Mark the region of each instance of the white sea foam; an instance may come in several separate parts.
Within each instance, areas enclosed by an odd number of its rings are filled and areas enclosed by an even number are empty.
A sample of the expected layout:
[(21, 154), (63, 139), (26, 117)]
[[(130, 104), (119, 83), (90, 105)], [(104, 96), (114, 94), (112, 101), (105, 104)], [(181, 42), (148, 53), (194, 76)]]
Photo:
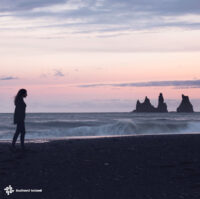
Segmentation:
[[(134, 135), (155, 134), (166, 134), (189, 133), (200, 133), (200, 113), (186, 114), (170, 113), (162, 114), (156, 113), (152, 114), (148, 113), (79, 113), (81, 114), (75, 113), (34, 113), (32, 114), (27, 114), (26, 123), (26, 127), (27, 131), (26, 138), (29, 139), (45, 139), (69, 137), (100, 136)], [(0, 114), (0, 140), (7, 139), (12, 139), (13, 134), (15, 130), (15, 126), (13, 124), (13, 114)]]

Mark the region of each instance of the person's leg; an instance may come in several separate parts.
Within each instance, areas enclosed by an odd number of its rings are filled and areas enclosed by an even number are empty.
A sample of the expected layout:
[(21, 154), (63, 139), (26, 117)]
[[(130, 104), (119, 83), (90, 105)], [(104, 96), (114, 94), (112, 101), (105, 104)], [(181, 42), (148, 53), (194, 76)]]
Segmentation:
[(20, 125), (20, 127), (21, 137), (20, 135), (21, 145), (22, 149), (24, 149), (24, 145), (25, 131), (25, 124), (23, 121)]
[(20, 131), (20, 126), (21, 125), (17, 124), (16, 131), (13, 137), (12, 146), (13, 147), (15, 147), (15, 144), (19, 135)]

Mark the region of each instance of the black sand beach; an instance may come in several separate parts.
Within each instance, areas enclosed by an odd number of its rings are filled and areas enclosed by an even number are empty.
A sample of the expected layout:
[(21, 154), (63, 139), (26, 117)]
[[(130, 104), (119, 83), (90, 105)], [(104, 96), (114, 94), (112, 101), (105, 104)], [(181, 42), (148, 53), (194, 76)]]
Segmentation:
[[(9, 198), (30, 199), (34, 198), (53, 199), (149, 199), (177, 199), (188, 198), (186, 199), (200, 198), (200, 135), (158, 135), (154, 136), (138, 136), (107, 138), (92, 139), (60, 140), (43, 143), (27, 143), (28, 150), (24, 152), (20, 151), (20, 145), (15, 153), (9, 150), (9, 143), (0, 143), (0, 198)], [(4, 188), (10, 185), (15, 189), (42, 189), (43, 193), (14, 193), (8, 196), (5, 193)]]

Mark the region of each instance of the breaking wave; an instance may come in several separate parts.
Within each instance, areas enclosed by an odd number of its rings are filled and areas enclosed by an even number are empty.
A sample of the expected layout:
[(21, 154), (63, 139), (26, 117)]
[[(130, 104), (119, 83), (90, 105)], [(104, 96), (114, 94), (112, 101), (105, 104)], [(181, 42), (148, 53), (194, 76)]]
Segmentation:
[[(76, 136), (104, 136), (127, 135), (161, 134), (194, 133), (200, 133), (200, 114), (175, 114), (171, 113), (165, 114), (141, 114), (119, 113), (103, 113), (91, 114), (87, 113), (83, 114), (55, 114), (29, 114), (26, 121), (26, 127), (27, 131), (26, 138), (32, 139), (51, 138), (56, 138)], [(0, 139), (12, 139), (15, 128), (12, 124), (12, 114), (4, 116), (3, 114), (0, 114)]]

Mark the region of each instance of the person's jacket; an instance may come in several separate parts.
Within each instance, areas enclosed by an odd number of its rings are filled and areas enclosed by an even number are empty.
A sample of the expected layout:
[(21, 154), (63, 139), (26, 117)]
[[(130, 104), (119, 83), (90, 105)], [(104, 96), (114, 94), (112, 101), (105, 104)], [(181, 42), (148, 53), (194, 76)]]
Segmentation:
[(19, 122), (24, 122), (25, 118), (26, 105), (22, 97), (20, 100), (19, 98), (16, 102), (15, 106), (14, 119), (14, 124), (21, 123)]

